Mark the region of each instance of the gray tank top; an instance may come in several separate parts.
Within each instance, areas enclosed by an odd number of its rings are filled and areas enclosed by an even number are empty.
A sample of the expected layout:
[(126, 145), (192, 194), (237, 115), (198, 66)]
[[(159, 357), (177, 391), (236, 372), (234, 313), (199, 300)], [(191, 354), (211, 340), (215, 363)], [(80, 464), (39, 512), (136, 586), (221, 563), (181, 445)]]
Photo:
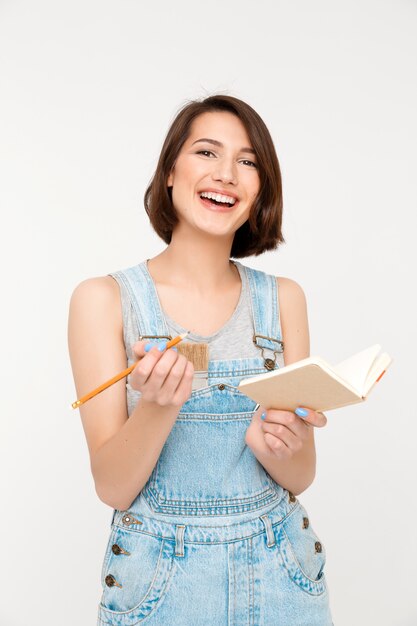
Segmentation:
[[(254, 328), (251, 299), (245, 266), (235, 261), (234, 263), (239, 272), (242, 283), (240, 297), (232, 316), (219, 330), (208, 336), (199, 335), (191, 332), (184, 341), (196, 343), (207, 343), (209, 347), (209, 360), (218, 360), (244, 358), (255, 358), (261, 356), (261, 351), (253, 342)], [(140, 335), (138, 324), (130, 298), (125, 286), (119, 282), (123, 315), (124, 335), (125, 346), (129, 362), (135, 360), (132, 349), (132, 345), (137, 342)], [(165, 318), (169, 333), (174, 337), (187, 331), (168, 316), (161, 305), (162, 312)], [(198, 372), (193, 383), (193, 389), (199, 388), (207, 384), (207, 372)], [(265, 350), (265, 357), (273, 357), (273, 351)], [(283, 360), (282, 354), (278, 354), (278, 361)]]

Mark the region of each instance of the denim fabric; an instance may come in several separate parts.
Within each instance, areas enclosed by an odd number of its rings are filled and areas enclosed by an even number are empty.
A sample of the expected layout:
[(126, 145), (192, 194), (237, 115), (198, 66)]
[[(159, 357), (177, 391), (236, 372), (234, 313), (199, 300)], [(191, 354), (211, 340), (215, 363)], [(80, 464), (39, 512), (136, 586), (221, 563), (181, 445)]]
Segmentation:
[[(266, 372), (260, 350), (259, 357), (209, 361), (208, 387), (193, 391), (189, 400), (183, 405), (149, 480), (127, 511), (114, 511), (102, 569), (102, 595), (98, 611), (98, 625), (129, 626), (136, 624), (180, 626), (331, 626), (328, 592), (324, 574), (325, 550), (313, 529), (307, 513), (298, 500), (270, 477), (244, 442), (245, 434), (256, 408), (255, 403), (236, 388), (241, 379)], [(129, 289), (142, 335), (167, 335), (166, 324), (146, 262), (113, 275)], [(281, 334), (278, 319), (276, 281), (274, 277), (246, 267), (249, 279), (255, 333), (273, 339), (261, 339), (261, 347), (276, 350)]]

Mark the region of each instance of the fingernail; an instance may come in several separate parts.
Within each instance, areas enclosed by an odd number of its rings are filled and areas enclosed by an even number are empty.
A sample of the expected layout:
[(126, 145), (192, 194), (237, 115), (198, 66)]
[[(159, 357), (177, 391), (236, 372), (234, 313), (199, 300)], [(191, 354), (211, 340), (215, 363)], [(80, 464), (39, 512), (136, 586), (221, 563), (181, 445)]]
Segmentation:
[(166, 349), (167, 342), (166, 341), (162, 341), (157, 344), (158, 346), (158, 350), (162, 352), (163, 351)]
[(159, 344), (154, 342), (150, 342), (146, 344), (144, 350), (146, 352), (148, 352), (154, 347)]
[(172, 347), (171, 349), (177, 352), (178, 352), (178, 349), (176, 347)]
[(299, 415), (298, 416), (303, 418), (307, 416), (308, 414), (308, 410), (299, 407), (295, 410), (295, 414)]
[(266, 416), (266, 412), (263, 412), (260, 417), (261, 417), (262, 420), (265, 420)]

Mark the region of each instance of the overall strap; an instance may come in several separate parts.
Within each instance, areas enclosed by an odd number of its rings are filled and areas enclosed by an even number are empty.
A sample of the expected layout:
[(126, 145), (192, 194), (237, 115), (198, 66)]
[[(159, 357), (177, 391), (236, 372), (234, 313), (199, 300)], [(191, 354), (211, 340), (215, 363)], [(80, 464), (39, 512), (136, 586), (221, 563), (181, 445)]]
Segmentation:
[(140, 338), (147, 337), (170, 337), (154, 283), (147, 268), (147, 262), (143, 261), (142, 263), (110, 274), (118, 281), (122, 283), (128, 292), (137, 320), (140, 336)]
[(277, 281), (276, 277), (254, 269), (244, 265), (239, 264), (244, 268), (248, 281), (250, 291), (254, 331), (253, 341), (256, 346), (260, 348), (264, 357), (263, 351), (266, 349), (275, 352), (283, 352), (284, 348), (281, 329), (278, 296)]

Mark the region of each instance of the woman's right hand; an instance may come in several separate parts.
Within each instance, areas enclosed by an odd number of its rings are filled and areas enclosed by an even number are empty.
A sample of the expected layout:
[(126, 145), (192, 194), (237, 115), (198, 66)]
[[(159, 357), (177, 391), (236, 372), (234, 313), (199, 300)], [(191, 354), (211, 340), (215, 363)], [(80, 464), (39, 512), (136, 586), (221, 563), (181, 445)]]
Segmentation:
[(161, 406), (173, 406), (180, 407), (191, 395), (194, 370), (193, 364), (183, 355), (172, 349), (161, 351), (155, 346), (146, 353), (144, 348), (149, 341), (139, 341), (133, 345), (133, 352), (140, 361), (130, 374), (129, 381), (132, 388), (141, 392), (143, 400), (155, 403)]

